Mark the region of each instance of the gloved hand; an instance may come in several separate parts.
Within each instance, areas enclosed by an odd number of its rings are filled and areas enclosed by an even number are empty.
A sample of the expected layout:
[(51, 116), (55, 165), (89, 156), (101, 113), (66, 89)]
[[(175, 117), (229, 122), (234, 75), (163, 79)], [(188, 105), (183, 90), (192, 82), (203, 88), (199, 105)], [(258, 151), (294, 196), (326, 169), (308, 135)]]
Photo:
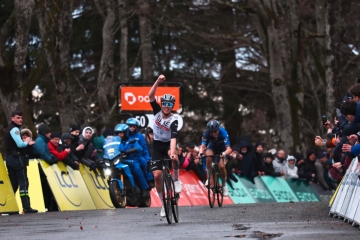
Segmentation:
[(89, 166), (91, 171), (95, 170), (97, 168), (97, 164), (94, 162), (89, 165), (91, 166)]
[(51, 161), (52, 159), (51, 165), (56, 164), (57, 164), (59, 160), (58, 159), (57, 157), (53, 156), (52, 155)]

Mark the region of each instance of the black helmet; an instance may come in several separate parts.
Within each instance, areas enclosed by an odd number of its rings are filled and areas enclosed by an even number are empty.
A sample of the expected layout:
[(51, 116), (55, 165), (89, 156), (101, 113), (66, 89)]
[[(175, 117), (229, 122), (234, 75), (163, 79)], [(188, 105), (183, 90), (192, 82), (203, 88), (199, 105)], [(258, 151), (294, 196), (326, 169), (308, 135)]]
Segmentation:
[(207, 124), (207, 129), (210, 131), (217, 131), (219, 129), (220, 125), (218, 121), (214, 119), (210, 120)]
[(166, 94), (161, 97), (161, 102), (165, 101), (167, 102), (171, 102), (175, 104), (175, 97), (173, 95), (169, 94)]

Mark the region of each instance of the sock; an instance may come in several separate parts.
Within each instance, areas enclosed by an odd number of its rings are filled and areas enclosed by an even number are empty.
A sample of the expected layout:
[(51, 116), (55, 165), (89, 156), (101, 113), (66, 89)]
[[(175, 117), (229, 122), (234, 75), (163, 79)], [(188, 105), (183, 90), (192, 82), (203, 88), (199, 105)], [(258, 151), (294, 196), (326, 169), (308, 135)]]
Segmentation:
[(174, 181), (178, 181), (179, 171), (180, 170), (174, 170)]
[(209, 179), (209, 174), (210, 170), (208, 169), (206, 169), (207, 174), (206, 172), (207, 175), (207, 179)]
[(162, 197), (162, 192), (157, 192), (159, 198), (162, 204), (163, 207), (164, 205)]

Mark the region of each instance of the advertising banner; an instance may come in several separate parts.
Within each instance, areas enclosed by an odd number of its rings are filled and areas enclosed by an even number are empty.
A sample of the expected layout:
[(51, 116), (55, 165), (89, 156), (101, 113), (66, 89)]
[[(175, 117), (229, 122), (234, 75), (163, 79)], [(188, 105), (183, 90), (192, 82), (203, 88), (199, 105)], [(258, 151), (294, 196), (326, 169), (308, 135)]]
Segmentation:
[(41, 166), (46, 176), (51, 189), (53, 193), (59, 208), (61, 211), (82, 210), (95, 210), (96, 207), (88, 190), (80, 172), (79, 171), (75, 171), (70, 168), (68, 168), (61, 162), (50, 166), (49, 164), (42, 160), (40, 160)]
[(182, 191), (180, 194), (179, 206), (190, 206), (203, 205), (207, 205), (208, 203), (208, 199), (207, 194), (201, 186), (200, 186), (196, 176), (195, 175), (192, 171), (180, 170), (179, 173), (179, 180), (181, 181), (182, 185)]
[(15, 213), (19, 212), (18, 206), (15, 197), (9, 177), (1, 154), (0, 155), (0, 213)]
[[(30, 200), (31, 207), (38, 210), (38, 212), (46, 212), (44, 201), (42, 188), (39, 171), (38, 160), (36, 159), (30, 159), (29, 161), (29, 165), (27, 168), (27, 174), (29, 183), (29, 187), (28, 191)], [(23, 210), (19, 192), (19, 189), (16, 193), (16, 200), (18, 205), (19, 211), (21, 214)]]
[(254, 200), (255, 198), (256, 202), (275, 202), (275, 200), (274, 198), (266, 186), (263, 182), (260, 177), (255, 177), (253, 181), (246, 177), (240, 177), (240, 180), (242, 183), (248, 190), (253, 198)]
[(300, 201), (298, 199), (292, 190), (287, 183), (284, 178), (280, 177), (264, 176), (260, 176), (261, 179), (269, 190), (274, 198), (277, 202), (296, 202)]
[[(121, 111), (152, 111), (152, 108), (150, 104), (149, 97), (147, 96), (152, 86), (120, 86), (119, 91), (119, 106), (121, 109)], [(174, 96), (176, 100), (173, 110), (175, 111), (179, 110), (180, 106), (180, 86), (159, 86), (156, 91), (156, 100), (160, 105), (161, 96), (165, 94), (170, 94)]]
[(308, 184), (306, 180), (296, 179), (287, 179), (284, 181), (286, 181), (298, 199), (299, 202), (316, 202), (321, 201), (321, 200), (316, 191)]
[(97, 168), (96, 172), (92, 171), (87, 167), (81, 164), (79, 169), (81, 174), (88, 189), (97, 209), (115, 209), (110, 198), (109, 189), (108, 182), (107, 184), (107, 179), (103, 179), (100, 174)]
[(346, 212), (350, 202), (356, 183), (357, 179), (358, 181), (359, 172), (360, 168), (359, 170), (360, 163), (355, 163), (354, 166), (355, 166), (349, 174), (348, 178), (347, 179), (344, 183), (347, 187), (347, 191), (338, 215), (342, 217), (345, 217)]
[(353, 173), (357, 166), (358, 165), (357, 160), (358, 159), (353, 159), (351, 165), (347, 170), (345, 176), (342, 186), (342, 190), (338, 196), (338, 203), (336, 206), (334, 214), (339, 215), (343, 204), (346, 196), (348, 194), (348, 190), (350, 185), (351, 179), (351, 174)]
[(240, 178), (236, 175), (234, 175), (237, 179), (239, 181), (235, 182), (231, 180), (231, 186), (228, 184), (227, 184), (229, 192), (229, 195), (233, 202), (233, 203), (237, 204), (256, 203), (256, 200), (255, 200), (247, 189), (240, 180)]
[(359, 186), (360, 188), (360, 180), (357, 176), (354, 188), (352, 192), (351, 198), (349, 202), (349, 205), (347, 209), (344, 217), (350, 221), (350, 222), (353, 221), (354, 218), (359, 204), (359, 199), (360, 191)]

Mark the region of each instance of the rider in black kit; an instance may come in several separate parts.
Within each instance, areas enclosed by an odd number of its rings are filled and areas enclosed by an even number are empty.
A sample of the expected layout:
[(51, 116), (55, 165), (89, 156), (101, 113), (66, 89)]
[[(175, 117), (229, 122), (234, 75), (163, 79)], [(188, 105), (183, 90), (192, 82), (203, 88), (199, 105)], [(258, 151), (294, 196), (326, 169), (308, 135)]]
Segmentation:
[[(174, 178), (175, 192), (179, 193), (183, 190), (181, 184), (178, 179), (179, 165), (178, 154), (176, 149), (177, 139), (176, 141), (178, 124), (177, 116), (172, 113), (171, 112), (175, 104), (175, 98), (170, 94), (166, 94), (161, 97), (161, 106), (156, 102), (155, 93), (157, 88), (160, 83), (166, 80), (165, 75), (160, 75), (150, 90), (148, 94), (154, 114), (153, 130), (154, 136), (153, 147), (152, 160), (158, 160), (168, 155), (172, 160), (172, 167), (174, 171)], [(160, 162), (151, 162), (151, 167), (154, 177), (155, 187), (161, 202), (162, 200), (162, 186), (161, 182), (162, 178), (162, 166)], [(163, 205), (160, 216), (165, 217), (165, 211)]]

